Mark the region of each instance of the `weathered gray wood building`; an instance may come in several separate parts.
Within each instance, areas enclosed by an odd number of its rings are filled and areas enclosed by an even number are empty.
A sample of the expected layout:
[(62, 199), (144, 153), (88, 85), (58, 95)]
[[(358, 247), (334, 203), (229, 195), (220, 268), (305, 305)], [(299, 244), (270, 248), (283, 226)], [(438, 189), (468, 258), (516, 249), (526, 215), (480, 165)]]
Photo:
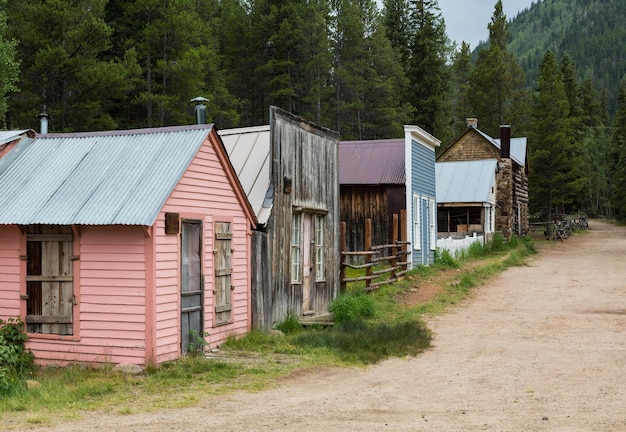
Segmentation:
[(229, 130), (220, 132), (232, 162), (257, 216), (259, 228), (252, 232), (252, 314), (253, 328), (270, 329), (272, 325), (285, 319), (290, 312), (298, 317), (311, 316), (326, 313), (329, 305), (339, 292), (339, 215), (338, 134), (275, 107), (270, 107), (270, 126)]

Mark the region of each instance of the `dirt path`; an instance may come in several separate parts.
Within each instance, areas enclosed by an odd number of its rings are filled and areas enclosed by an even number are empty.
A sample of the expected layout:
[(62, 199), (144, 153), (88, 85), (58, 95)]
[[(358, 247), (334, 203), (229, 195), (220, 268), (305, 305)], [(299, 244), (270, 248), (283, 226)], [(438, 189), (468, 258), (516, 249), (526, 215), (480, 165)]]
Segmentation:
[(82, 420), (39, 430), (65, 432), (93, 430), (112, 431), (323, 431), (622, 431), (626, 430), (626, 230), (595, 221), (590, 233), (553, 245), (531, 260), (529, 267), (513, 268), (477, 291), (475, 297), (447, 315), (433, 319), (429, 324), (435, 332), (434, 348), (416, 358), (390, 360), (366, 369), (328, 370), (296, 378), (275, 389), (253, 394), (241, 393), (207, 399), (199, 407), (139, 415), (89, 415)]

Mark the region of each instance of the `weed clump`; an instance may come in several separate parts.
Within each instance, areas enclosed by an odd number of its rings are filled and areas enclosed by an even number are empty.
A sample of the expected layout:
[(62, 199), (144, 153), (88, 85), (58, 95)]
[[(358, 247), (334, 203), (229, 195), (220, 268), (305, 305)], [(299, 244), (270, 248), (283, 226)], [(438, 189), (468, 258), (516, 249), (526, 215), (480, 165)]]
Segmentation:
[(373, 317), (375, 314), (375, 301), (363, 291), (353, 291), (348, 293), (340, 295), (331, 303), (329, 310), (334, 316), (335, 322), (339, 323), (355, 321), (361, 319), (365, 319)]

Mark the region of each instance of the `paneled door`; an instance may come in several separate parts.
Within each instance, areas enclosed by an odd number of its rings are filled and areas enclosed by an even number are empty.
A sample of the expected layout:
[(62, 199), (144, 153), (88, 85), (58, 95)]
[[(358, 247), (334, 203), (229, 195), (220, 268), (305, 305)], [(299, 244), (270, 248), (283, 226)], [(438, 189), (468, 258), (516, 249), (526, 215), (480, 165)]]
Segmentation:
[(198, 220), (182, 220), (181, 285), (181, 349), (182, 353), (199, 348), (198, 342), (199, 338), (203, 338), (203, 308), (204, 288), (202, 268), (202, 223)]

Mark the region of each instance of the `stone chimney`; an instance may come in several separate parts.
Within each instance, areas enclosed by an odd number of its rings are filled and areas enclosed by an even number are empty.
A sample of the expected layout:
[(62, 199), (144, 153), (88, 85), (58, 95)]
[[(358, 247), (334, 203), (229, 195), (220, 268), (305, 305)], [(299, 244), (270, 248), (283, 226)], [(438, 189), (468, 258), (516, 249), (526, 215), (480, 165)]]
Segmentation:
[(500, 125), (500, 158), (510, 159), (511, 134), (511, 129), (510, 125)]
[(466, 118), (466, 124), (469, 128), (470, 126), (472, 127), (476, 129), (477, 129), (478, 119), (476, 118)]

